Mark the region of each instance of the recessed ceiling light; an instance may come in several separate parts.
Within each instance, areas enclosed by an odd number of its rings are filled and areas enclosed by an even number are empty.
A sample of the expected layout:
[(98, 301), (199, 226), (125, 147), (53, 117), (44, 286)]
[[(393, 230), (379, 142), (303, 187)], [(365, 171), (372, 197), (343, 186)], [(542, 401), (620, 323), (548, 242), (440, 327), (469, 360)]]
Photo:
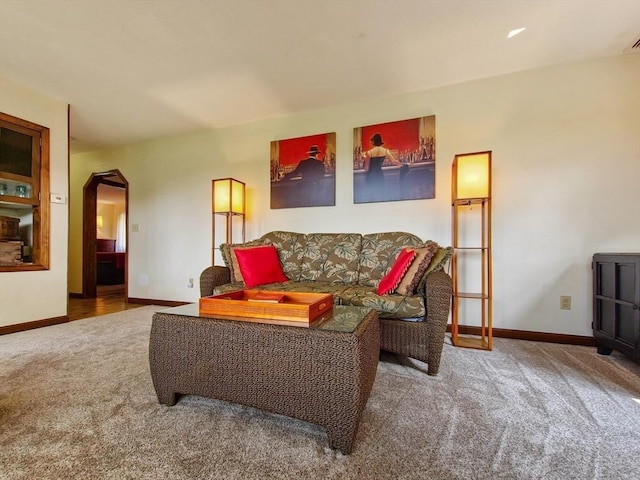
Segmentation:
[(511, 38), (521, 33), (525, 30), (526, 30), (526, 27), (521, 27), (523, 28), (519, 28), (511, 30), (508, 34), (507, 38)]

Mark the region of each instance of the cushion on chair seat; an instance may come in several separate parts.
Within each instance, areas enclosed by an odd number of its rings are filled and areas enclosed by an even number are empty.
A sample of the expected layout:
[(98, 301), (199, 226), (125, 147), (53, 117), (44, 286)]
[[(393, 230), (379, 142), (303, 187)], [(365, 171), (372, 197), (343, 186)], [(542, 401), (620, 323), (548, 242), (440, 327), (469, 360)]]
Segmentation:
[[(266, 284), (253, 288), (257, 290), (291, 292), (321, 293), (334, 294), (334, 304), (340, 304), (340, 293), (347, 289), (349, 285), (334, 284), (327, 282), (302, 282), (289, 281), (285, 282)], [(221, 294), (233, 291), (247, 289), (243, 283), (232, 283), (219, 286), (214, 289), (214, 294)]]
[[(377, 296), (375, 287), (367, 287), (355, 285), (347, 285), (333, 284), (329, 282), (299, 282), (289, 281), (287, 282), (261, 285), (255, 289), (270, 291), (284, 291), (322, 293), (330, 293), (334, 295), (334, 304), (370, 307), (376, 309), (381, 318), (390, 318), (409, 319), (424, 318), (425, 312), (424, 297), (420, 295), (407, 296), (390, 294), (392, 295)], [(221, 294), (246, 288), (243, 283), (230, 283), (215, 288), (214, 294)]]
[(406, 296), (393, 294), (378, 296), (375, 287), (369, 287), (358, 285), (349, 287), (340, 293), (341, 300), (343, 305), (363, 306), (373, 308), (377, 310), (380, 318), (415, 318), (419, 317), (424, 318), (425, 314), (425, 308), (424, 297), (421, 295)]

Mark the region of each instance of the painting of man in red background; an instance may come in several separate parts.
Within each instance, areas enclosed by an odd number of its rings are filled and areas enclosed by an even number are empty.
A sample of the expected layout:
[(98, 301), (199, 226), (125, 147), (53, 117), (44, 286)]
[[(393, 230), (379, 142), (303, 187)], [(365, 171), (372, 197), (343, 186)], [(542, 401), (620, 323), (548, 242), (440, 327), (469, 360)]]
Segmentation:
[(336, 136), (334, 132), (271, 142), (271, 166), (270, 170), (271, 184), (271, 209), (315, 206), (335, 206), (335, 140)]
[(353, 162), (354, 178), (354, 203), (362, 203), (435, 198), (435, 116), (424, 117), (354, 128)]

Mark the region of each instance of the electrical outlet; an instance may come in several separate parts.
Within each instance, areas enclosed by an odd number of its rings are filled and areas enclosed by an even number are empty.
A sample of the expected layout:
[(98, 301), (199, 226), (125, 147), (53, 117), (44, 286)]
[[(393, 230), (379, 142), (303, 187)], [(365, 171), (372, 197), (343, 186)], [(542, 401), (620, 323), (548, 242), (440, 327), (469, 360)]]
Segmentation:
[(560, 296), (560, 309), (565, 310), (571, 310), (571, 296)]
[(193, 288), (194, 286), (194, 280), (193, 278), (189, 278), (188, 281), (187, 287), (189, 288)]

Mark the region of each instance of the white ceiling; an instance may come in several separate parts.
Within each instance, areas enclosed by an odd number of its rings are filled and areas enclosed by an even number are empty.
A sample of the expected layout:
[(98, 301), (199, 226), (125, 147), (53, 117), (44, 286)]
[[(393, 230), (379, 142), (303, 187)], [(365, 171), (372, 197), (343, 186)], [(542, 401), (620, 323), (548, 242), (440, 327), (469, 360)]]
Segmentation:
[[(70, 104), (72, 147), (74, 153), (208, 128), (219, 128), (297, 112), (320, 109), (357, 100), (424, 89), (538, 67), (624, 53), (640, 36), (640, 0), (163, 0), (50, 0), (44, 1), (0, 0), (0, 75)], [(508, 30), (528, 27), (521, 35), (507, 39)]]

